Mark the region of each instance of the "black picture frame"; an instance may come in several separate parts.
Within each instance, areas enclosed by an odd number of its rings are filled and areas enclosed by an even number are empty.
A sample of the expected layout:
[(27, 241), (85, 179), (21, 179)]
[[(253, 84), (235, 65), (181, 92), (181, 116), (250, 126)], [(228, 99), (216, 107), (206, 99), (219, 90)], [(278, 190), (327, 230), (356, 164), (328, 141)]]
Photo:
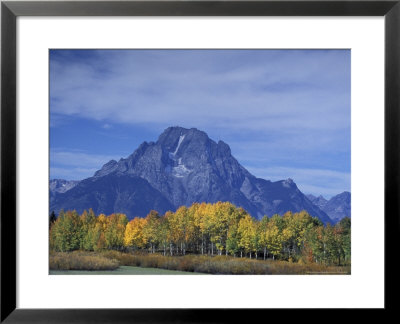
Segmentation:
[(400, 139), (399, 133), (400, 125), (400, 0), (344, 1), (324, 0), (304, 1), (267, 0), (251, 1), (164, 1), (2, 1), (1, 6), (1, 241), (1, 313), (0, 321), (7, 323), (96, 323), (161, 322), (165, 323), (232, 322), (236, 321), (244, 314), (253, 320), (267, 310), (221, 309), (208, 310), (182, 309), (21, 309), (16, 309), (16, 189), (16, 133), (16, 19), (20, 16), (385, 16), (385, 186), (385, 310), (393, 310), (397, 305), (394, 295), (399, 280), (393, 264), (397, 256), (394, 238), (399, 237), (400, 221), (399, 217), (400, 203), (399, 185)]

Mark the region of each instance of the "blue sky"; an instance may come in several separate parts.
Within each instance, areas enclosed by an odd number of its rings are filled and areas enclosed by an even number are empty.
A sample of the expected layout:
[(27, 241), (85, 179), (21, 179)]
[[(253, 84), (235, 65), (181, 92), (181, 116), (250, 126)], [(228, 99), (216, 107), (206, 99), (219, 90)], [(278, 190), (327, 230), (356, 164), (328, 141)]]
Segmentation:
[(89, 177), (105, 163), (110, 160), (128, 156), (144, 141), (156, 141), (159, 134), (169, 126), (195, 127), (206, 132), (215, 141), (222, 140), (230, 145), (234, 157), (254, 175), (274, 181), (291, 177), (303, 192), (328, 197), (350, 189), (350, 50), (50, 50), (50, 178), (77, 180)]

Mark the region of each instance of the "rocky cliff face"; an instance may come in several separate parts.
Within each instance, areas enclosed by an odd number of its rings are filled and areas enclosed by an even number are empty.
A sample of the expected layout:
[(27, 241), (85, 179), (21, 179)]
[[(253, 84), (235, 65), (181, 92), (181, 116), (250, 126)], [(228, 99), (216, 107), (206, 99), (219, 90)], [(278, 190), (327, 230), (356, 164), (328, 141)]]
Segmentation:
[[(276, 213), (282, 214), (289, 210), (295, 212), (305, 209), (313, 216), (319, 217), (323, 222), (329, 222), (330, 218), (301, 193), (294, 182), (290, 179), (282, 181), (273, 182), (257, 178), (249, 173), (231, 154), (229, 146), (221, 140), (217, 143), (210, 139), (205, 132), (193, 128), (169, 127), (161, 134), (156, 142), (143, 142), (136, 151), (128, 157), (117, 162), (113, 160), (105, 164), (92, 178), (86, 179), (64, 194), (57, 196), (50, 209), (58, 211), (62, 208), (74, 208), (80, 211), (91, 206), (97, 213), (106, 212), (103, 205), (114, 206), (113, 212), (125, 212), (129, 218), (136, 216), (145, 216), (151, 209), (155, 209), (162, 213), (169, 209), (173, 210), (182, 205), (190, 205), (194, 202), (206, 202), (229, 201), (247, 210), (252, 216), (259, 218), (265, 215), (271, 216)], [(115, 203), (116, 195), (109, 192), (118, 190), (117, 187), (104, 186), (100, 188), (100, 183), (107, 182), (116, 183), (125, 177), (133, 182), (143, 181), (146, 192), (151, 192), (158, 205), (150, 206), (151, 202), (144, 208), (139, 208), (138, 196), (128, 194), (133, 189), (124, 182), (125, 198), (119, 198), (118, 209)], [(97, 192), (98, 209), (90, 204), (95, 202), (91, 199), (81, 199), (79, 205), (74, 207), (74, 197), (78, 198), (77, 191), (82, 197), (93, 196), (93, 192)], [(85, 183), (90, 183), (90, 193), (88, 187), (84, 187)]]
[(306, 196), (313, 204), (317, 206), (321, 209), (323, 209), (326, 204), (329, 201), (326, 199), (321, 195), (317, 197), (311, 194), (307, 195)]

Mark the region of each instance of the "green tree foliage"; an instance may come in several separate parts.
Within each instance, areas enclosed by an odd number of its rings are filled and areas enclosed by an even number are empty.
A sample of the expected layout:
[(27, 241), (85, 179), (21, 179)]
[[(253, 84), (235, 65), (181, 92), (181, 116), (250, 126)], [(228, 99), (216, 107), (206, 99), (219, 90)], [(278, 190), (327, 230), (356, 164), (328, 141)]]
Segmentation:
[(114, 249), (119, 250), (123, 248), (124, 244), (124, 239), (126, 224), (129, 222), (125, 214), (121, 214), (115, 213), (117, 214), (112, 214), (107, 218), (106, 227), (104, 233), (105, 243), (105, 247), (109, 249)]
[(51, 228), (51, 227), (55, 222), (57, 219), (57, 217), (54, 211), (52, 211), (49, 218), (49, 228)]
[(94, 229), (96, 225), (96, 218), (94, 213), (92, 209), (90, 209), (88, 213), (86, 210), (85, 210), (80, 217), (81, 221), (81, 234), (80, 247), (81, 249), (90, 251), (94, 250), (94, 246), (96, 242), (95, 238), (96, 238)]
[(59, 215), (56, 222), (53, 225), (50, 230), (50, 247), (54, 248), (55, 250), (63, 252), (79, 249), (80, 245), (81, 237), (81, 221), (79, 216), (76, 211), (60, 211)]
[(157, 242), (158, 244), (159, 236), (159, 221), (160, 217), (157, 211), (151, 210), (149, 214), (146, 216), (143, 228), (143, 236), (144, 240), (147, 244), (149, 247), (151, 252), (154, 253)]
[(339, 258), (340, 258), (338, 263), (349, 264), (351, 263), (351, 219), (347, 217), (345, 217), (337, 224), (336, 229), (337, 227), (336, 239), (339, 241), (338, 244), (341, 248), (341, 252)]

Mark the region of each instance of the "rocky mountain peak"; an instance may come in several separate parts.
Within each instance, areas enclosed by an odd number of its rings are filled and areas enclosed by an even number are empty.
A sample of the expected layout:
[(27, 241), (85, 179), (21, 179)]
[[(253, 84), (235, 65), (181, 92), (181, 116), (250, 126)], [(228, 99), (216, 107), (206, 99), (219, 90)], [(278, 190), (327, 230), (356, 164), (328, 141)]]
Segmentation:
[(289, 178), (287, 179), (282, 181), (282, 185), (285, 187), (298, 189), (297, 188), (297, 186), (293, 180), (294, 179)]
[[(232, 155), (229, 145), (222, 141), (214, 142), (206, 133), (195, 128), (186, 128), (175, 126), (164, 130), (156, 142), (144, 142), (128, 157), (117, 162), (113, 159), (107, 163), (91, 178), (87, 179), (63, 196), (58, 196), (52, 205), (54, 210), (67, 209), (69, 205), (74, 209), (80, 209), (74, 197), (78, 197), (82, 208), (93, 208), (96, 212), (95, 206), (89, 205), (90, 201), (97, 206), (110, 210), (117, 206), (131, 217), (135, 215), (135, 211), (129, 209), (135, 206), (136, 210), (146, 210), (138, 207), (141, 203), (134, 197), (142, 197), (146, 202), (147, 206), (151, 206), (151, 197), (146, 196), (150, 194), (158, 201), (158, 205), (150, 209), (156, 209), (162, 214), (171, 207), (177, 208), (183, 205), (189, 206), (194, 202), (207, 202), (228, 201), (247, 210), (252, 216), (259, 218), (265, 215), (271, 216), (276, 213), (282, 214), (290, 210), (294, 212), (306, 210), (313, 216), (317, 216), (324, 222), (328, 222), (329, 218), (325, 213), (311, 203), (300, 191), (292, 179), (273, 182), (257, 178), (248, 172)], [(100, 197), (110, 197), (108, 202), (99, 202)], [(123, 199), (129, 199), (125, 203)]]
[(187, 142), (194, 141), (198, 143), (205, 143), (210, 140), (206, 133), (195, 128), (191, 128), (189, 129), (177, 126), (172, 127), (168, 127), (158, 138), (157, 143), (167, 150), (174, 151), (178, 146), (179, 142), (182, 142), (185, 137)]
[(339, 199), (348, 200), (351, 198), (351, 193), (347, 191), (345, 191), (335, 196), (335, 199)]
[(221, 140), (219, 140), (217, 146), (219, 151), (221, 155), (230, 156), (231, 156), (231, 150), (228, 144), (227, 144)]

